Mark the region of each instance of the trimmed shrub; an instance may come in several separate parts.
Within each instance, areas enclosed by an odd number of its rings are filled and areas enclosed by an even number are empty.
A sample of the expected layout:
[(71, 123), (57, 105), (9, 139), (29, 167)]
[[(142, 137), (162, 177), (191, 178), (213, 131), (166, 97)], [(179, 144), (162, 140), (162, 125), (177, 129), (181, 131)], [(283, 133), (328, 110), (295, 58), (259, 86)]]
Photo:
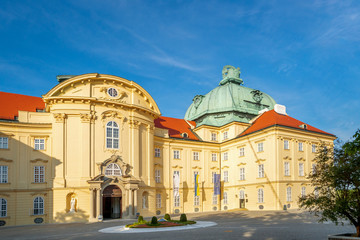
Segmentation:
[(187, 218), (186, 214), (181, 214), (180, 218), (180, 222), (187, 222)]
[(169, 214), (165, 214), (164, 219), (168, 221), (172, 220), (171, 219), (170, 215)]
[(138, 223), (140, 223), (144, 222), (143, 216), (140, 215), (138, 218)]
[(154, 225), (158, 224), (158, 221), (156, 217), (154, 215), (151, 220), (151, 224)]

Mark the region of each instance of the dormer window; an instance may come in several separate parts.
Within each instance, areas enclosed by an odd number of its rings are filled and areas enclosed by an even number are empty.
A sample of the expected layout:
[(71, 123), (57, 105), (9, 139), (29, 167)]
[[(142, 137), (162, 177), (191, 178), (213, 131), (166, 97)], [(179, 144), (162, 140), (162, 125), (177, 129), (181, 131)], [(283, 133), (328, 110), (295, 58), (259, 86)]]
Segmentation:
[(112, 163), (108, 165), (105, 170), (105, 175), (112, 176), (120, 176), (122, 175), (121, 170), (118, 164), (114, 163)]
[(187, 133), (183, 133), (181, 134), (183, 138), (188, 138), (188, 134)]
[(307, 124), (303, 124), (299, 126), (301, 128), (305, 130), (307, 130), (308, 127)]

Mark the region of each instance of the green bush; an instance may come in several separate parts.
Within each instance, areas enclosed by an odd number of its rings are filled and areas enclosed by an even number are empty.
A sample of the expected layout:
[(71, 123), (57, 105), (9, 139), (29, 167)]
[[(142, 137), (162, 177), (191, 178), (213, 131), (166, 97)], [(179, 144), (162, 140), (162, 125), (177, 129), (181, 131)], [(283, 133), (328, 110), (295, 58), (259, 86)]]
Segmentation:
[(164, 219), (168, 221), (172, 220), (171, 219), (170, 215), (169, 214), (165, 214)]
[(158, 221), (156, 217), (154, 215), (151, 220), (151, 225), (157, 225), (158, 223)]
[(181, 214), (180, 218), (180, 222), (187, 222), (187, 218), (186, 214)]
[(144, 222), (143, 216), (140, 215), (138, 218), (138, 223), (140, 223)]

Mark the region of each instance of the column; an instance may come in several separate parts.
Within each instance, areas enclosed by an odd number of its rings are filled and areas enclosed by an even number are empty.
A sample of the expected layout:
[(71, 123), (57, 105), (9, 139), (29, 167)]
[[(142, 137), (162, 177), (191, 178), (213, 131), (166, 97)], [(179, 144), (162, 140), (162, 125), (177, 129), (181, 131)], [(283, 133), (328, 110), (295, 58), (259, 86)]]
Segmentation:
[(92, 188), (90, 188), (90, 220), (94, 218), (94, 189)]
[(96, 217), (100, 217), (98, 216), (101, 215), (101, 188), (97, 188), (96, 191), (97, 198), (96, 205)]
[(132, 216), (133, 214), (133, 203), (132, 205), (133, 199), (133, 195), (132, 197), (133, 192), (130, 188), (128, 191), (129, 200), (128, 204), (129, 212), (129, 216)]
[(136, 188), (134, 191), (134, 210), (136, 216), (137, 210), (137, 194), (138, 190)]

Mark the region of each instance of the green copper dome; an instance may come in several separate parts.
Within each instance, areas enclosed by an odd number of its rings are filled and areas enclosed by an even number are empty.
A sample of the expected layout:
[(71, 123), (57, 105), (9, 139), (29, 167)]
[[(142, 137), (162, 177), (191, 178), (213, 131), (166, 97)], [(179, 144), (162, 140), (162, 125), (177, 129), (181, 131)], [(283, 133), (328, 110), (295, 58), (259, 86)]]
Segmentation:
[(228, 65), (223, 68), (222, 74), (223, 78), (218, 87), (214, 89), (205, 95), (197, 95), (193, 98), (193, 102), (188, 109), (185, 115), (185, 120), (192, 120), (196, 122), (198, 126), (203, 125), (218, 126), (222, 126), (234, 121), (248, 123), (253, 118), (258, 115), (258, 112), (266, 108), (270, 110), (273, 109), (276, 103), (274, 99), (268, 95), (258, 90), (256, 90), (242, 86), (243, 82), (240, 78), (240, 69)]

